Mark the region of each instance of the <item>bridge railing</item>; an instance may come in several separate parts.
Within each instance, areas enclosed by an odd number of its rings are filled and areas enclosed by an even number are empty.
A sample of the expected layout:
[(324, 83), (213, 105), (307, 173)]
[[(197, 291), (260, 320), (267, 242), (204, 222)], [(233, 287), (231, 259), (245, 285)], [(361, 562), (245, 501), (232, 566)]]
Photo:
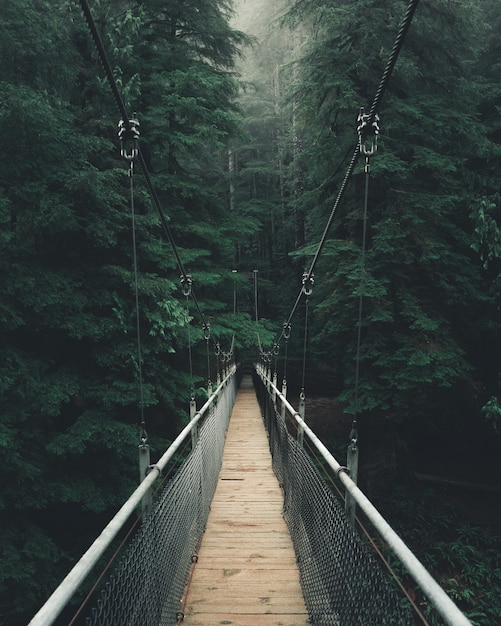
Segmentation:
[(215, 390), (158, 461), (133, 493), (29, 623), (29, 626), (48, 626), (54, 623), (129, 519), (134, 514), (157, 480), (183, 444), (191, 435), (193, 447), (174, 476), (170, 479), (146, 516), (139, 530), (101, 592), (96, 606), (86, 620), (86, 624), (127, 624), (131, 626), (157, 626), (162, 623), (175, 624), (184, 587), (207, 520), (221, 465), (225, 434), (236, 395), (236, 367), (231, 367)]
[[(365, 544), (359, 538), (346, 516), (343, 508), (323, 479), (303, 447), (301, 439), (305, 437), (331, 470), (336, 474), (343, 487), (374, 527), (386, 544), (424, 593), (427, 599), (448, 626), (472, 626), (469, 621), (354, 482), (345, 470), (310, 428), (273, 382), (271, 372), (261, 365), (255, 365), (259, 379), (258, 394), (264, 419), (269, 432), (274, 469), (284, 489), (285, 499), (284, 514), (296, 550), (305, 600), (313, 624), (397, 624), (401, 626), (414, 623), (414, 619), (404, 607), (402, 600), (395, 600), (395, 590), (384, 582), (378, 573), (380, 567)], [(301, 437), (295, 438), (287, 431), (286, 420), (288, 416), (295, 422)]]

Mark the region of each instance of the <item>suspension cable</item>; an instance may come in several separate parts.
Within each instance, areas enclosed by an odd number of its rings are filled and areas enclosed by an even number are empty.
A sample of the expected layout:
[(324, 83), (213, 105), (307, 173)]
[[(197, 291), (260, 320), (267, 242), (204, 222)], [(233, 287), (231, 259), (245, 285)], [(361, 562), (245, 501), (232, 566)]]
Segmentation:
[(284, 358), (283, 379), (283, 383), (285, 383), (287, 379), (287, 371), (288, 349), (288, 341), (290, 337), (291, 331), (291, 326), (289, 322), (285, 322), (283, 326), (282, 333), (285, 339)]
[(139, 288), (138, 271), (135, 204), (134, 189), (134, 163), (138, 153), (138, 143), (140, 134), (139, 129), (139, 122), (135, 113), (133, 117), (129, 122), (128, 130), (122, 119), (119, 123), (119, 130), (118, 134), (121, 148), (120, 150), (121, 156), (129, 163), (128, 175), (129, 179), (132, 239), (133, 265), (136, 322), (137, 347), (138, 369), (140, 401), (140, 439), (143, 446), (146, 444), (148, 438), (146, 428), (144, 413), (144, 395), (141, 330), (140, 321)]
[(303, 276), (303, 293), (305, 297), (305, 319), (304, 328), (303, 351), (302, 374), (301, 392), (304, 397), (305, 386), (306, 360), (308, 331), (309, 303), (309, 299), (312, 293), (313, 283), (313, 278), (312, 276), (308, 279), (306, 272)]
[(189, 299), (192, 292), (192, 280), (191, 275), (188, 274), (185, 281), (184, 277), (181, 277), (181, 281), (183, 294), (186, 299), (186, 320), (187, 330), (188, 352), (189, 360), (190, 382), (190, 399), (193, 400), (194, 398), (193, 367), (192, 356), (191, 333), (190, 327), (189, 304)]
[(142, 345), (141, 338), (140, 315), (139, 296), (138, 275), (137, 249), (136, 234), (136, 225), (133, 180), (133, 161), (130, 161), (130, 168), (129, 168), (131, 204), (133, 255), (134, 281), (135, 295), (136, 319), (137, 344), (139, 385), (140, 393), (140, 400), (141, 432), (140, 437), (143, 444), (147, 442), (147, 436), (144, 412), (144, 388), (143, 379), (142, 356)]
[[(123, 99), (120, 93), (110, 64), (100, 36), (88, 4), (87, 0), (79, 0), (81, 8), (87, 23), (99, 56), (101, 62), (105, 70), (106, 76), (122, 118), (123, 125), (127, 133), (131, 133), (132, 129)], [(163, 210), (149, 173), (145, 159), (139, 146), (137, 155), (145, 180), (148, 189), (159, 216), (163, 231), (170, 245), (176, 261), (179, 271), (186, 281), (188, 275), (181, 260), (170, 226)], [(207, 323), (198, 301), (194, 293), (191, 294), (204, 328), (206, 327)]]
[(372, 103), (368, 116), (368, 121), (370, 125), (374, 120), (381, 100), (385, 92), (404, 42), (406, 36), (412, 22), (414, 14), (420, 0), (410, 0), (405, 14), (399, 29), (391, 52)]
[[(365, 178), (364, 199), (362, 221), (362, 236), (360, 266), (359, 297), (355, 367), (354, 412), (352, 427), (350, 438), (353, 446), (355, 445), (358, 438), (357, 431), (357, 421), (359, 409), (359, 381), (360, 375), (361, 341), (363, 310), (363, 302), (365, 285), (366, 271), (367, 226), (370, 171), (370, 157), (376, 153), (378, 145), (377, 140), (379, 132), (379, 118), (377, 115), (371, 123), (370, 120), (370, 115), (365, 115), (361, 108), (358, 120), (359, 147), (360, 153), (365, 156)], [(368, 133), (372, 133), (371, 138)]]
[(212, 383), (211, 376), (210, 353), (209, 346), (209, 341), (211, 337), (210, 323), (207, 323), (204, 327), (204, 338), (206, 341), (207, 368), (207, 383), (209, 391), (209, 395), (211, 392)]
[[(418, 4), (420, 0), (409, 0), (408, 7), (402, 21), (391, 52), (370, 108), (367, 118), (367, 130), (369, 131), (373, 123), (376, 119), (377, 111), (390, 79), (406, 36), (412, 22), (413, 17)], [(338, 207), (344, 195), (357, 163), (360, 152), (360, 146), (358, 142), (353, 151), (352, 157), (345, 174), (335, 201), (313, 258), (307, 273), (308, 280), (312, 275), (319, 257), (322, 251)], [(301, 300), (301, 290), (293, 306), (287, 322), (290, 323)], [(283, 336), (283, 328), (281, 333), (276, 341), (279, 342)]]

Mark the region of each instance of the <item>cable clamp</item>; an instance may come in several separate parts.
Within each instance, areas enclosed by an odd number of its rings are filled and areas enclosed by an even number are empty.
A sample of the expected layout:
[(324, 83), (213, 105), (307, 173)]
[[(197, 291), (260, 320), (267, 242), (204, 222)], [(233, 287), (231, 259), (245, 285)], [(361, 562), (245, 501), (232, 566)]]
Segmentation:
[(291, 326), (288, 322), (284, 322), (283, 327), (283, 335), (286, 340), (287, 340), (290, 338), (291, 330)]
[(302, 290), (305, 296), (309, 297), (312, 293), (314, 282), (314, 277), (313, 273), (305, 272), (303, 273), (302, 282)]
[(184, 296), (188, 297), (191, 295), (192, 285), (192, 278), (191, 274), (181, 275), (180, 279), (182, 287), (182, 291)]
[(273, 348), (273, 354), (274, 356), (278, 356), (280, 351), (280, 346), (278, 342), (275, 342)]
[(210, 330), (210, 323), (208, 322), (207, 321), (204, 325), (203, 329), (204, 331), (204, 339), (208, 341), (209, 340), (211, 335)]
[(118, 135), (121, 145), (121, 156), (128, 161), (131, 162), (137, 157), (139, 150), (138, 142), (140, 135), (139, 126), (140, 124), (134, 112), (133, 118), (128, 122), (128, 127), (123, 119), (119, 121), (118, 126), (119, 130)]
[(359, 147), (360, 153), (367, 157), (375, 154), (377, 150), (377, 142), (379, 131), (379, 117), (376, 113), (371, 120), (369, 115), (364, 113), (364, 109), (362, 106), (356, 123), (358, 123), (357, 130), (359, 141)]

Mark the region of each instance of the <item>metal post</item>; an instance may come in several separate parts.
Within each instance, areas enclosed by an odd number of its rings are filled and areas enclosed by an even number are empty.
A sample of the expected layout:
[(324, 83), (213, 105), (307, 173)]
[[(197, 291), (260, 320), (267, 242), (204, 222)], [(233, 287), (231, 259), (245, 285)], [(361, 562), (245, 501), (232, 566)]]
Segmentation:
[[(304, 390), (301, 390), (299, 401), (298, 413), (303, 421), (305, 420), (305, 397)], [(303, 444), (304, 434), (304, 429), (302, 424), (298, 424), (297, 437), (297, 441), (302, 448)]]
[(258, 271), (256, 268), (254, 271), (253, 269), (254, 281), (254, 295), (255, 315), (255, 319), (256, 323), (259, 319), (258, 314)]
[[(357, 484), (358, 474), (359, 449), (358, 447), (356, 430), (352, 430), (350, 437), (351, 441), (348, 447), (347, 454), (347, 466), (350, 477), (355, 484)], [(355, 525), (356, 507), (356, 503), (349, 491), (345, 491), (345, 511), (349, 521), (353, 526)]]
[[(285, 378), (282, 383), (282, 394), (285, 400), (287, 396), (287, 382)], [(285, 422), (285, 418), (286, 408), (285, 401), (282, 402), (281, 411), (281, 417), (283, 422)]]
[[(151, 465), (150, 456), (150, 446), (145, 443), (141, 443), (138, 448), (139, 454), (139, 483), (141, 483), (146, 477), (149, 472), (149, 469)], [(141, 502), (143, 517), (151, 509), (152, 503), (152, 494), (150, 488), (144, 495)]]
[(275, 371), (273, 375), (273, 385), (272, 390), (273, 396), (273, 403), (275, 407), (276, 405), (276, 395), (277, 377), (277, 372)]
[[(196, 444), (198, 436), (198, 422), (195, 422), (191, 430), (192, 449)], [(192, 421), (196, 413), (196, 402), (193, 396), (190, 400), (190, 422)]]
[(234, 317), (236, 315), (237, 307), (236, 287), (235, 276), (236, 272), (237, 274), (237, 269), (232, 269), (233, 279), (233, 313)]

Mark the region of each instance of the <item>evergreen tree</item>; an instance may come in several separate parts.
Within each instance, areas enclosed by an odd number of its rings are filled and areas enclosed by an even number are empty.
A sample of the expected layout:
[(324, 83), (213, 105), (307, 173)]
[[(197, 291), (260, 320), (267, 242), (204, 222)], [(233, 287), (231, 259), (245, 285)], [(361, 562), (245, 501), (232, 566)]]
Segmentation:
[[(479, 81), (473, 68), (483, 53), (485, 29), (483, 6), (473, 3), (462, 6), (443, 2), (420, 6), (381, 108), (380, 152), (372, 158), (367, 249), (363, 288), (364, 306), (359, 407), (362, 426), (380, 434), (391, 424), (404, 423), (409, 438), (411, 432), (464, 432), (478, 425), (478, 391), (485, 367), (491, 357), (483, 347), (496, 344), (499, 336), (495, 303), (486, 290), (486, 276), (473, 251), (471, 211), (484, 192), (470, 182), (472, 169), (493, 150), (492, 140), (479, 120)], [(309, 163), (305, 206), (316, 207), (311, 212), (312, 228), (322, 228), (337, 194), (347, 154), (351, 156), (356, 139), (355, 124), (359, 106), (370, 106), (402, 16), (401, 3), (389, 0), (381, 4), (368, 0), (355, 3), (296, 2), (290, 17), (310, 25), (310, 44), (303, 63), (301, 102), (308, 138), (302, 158)], [(316, 318), (314, 331), (317, 358), (330, 359), (343, 381), (339, 397), (353, 410), (357, 313), (361, 279), (361, 244), (364, 171), (359, 165), (337, 216), (318, 268)]]
[[(128, 167), (120, 159), (116, 130), (117, 112), (78, 7), (72, 1), (5, 0), (0, 27), (0, 44), (5, 62), (0, 69), (2, 141), (0, 188), (2, 299), (0, 305), (0, 446), (4, 468), (0, 491), (1, 537), (0, 611), (9, 623), (25, 623), (128, 495), (137, 479), (136, 462), (140, 431), (138, 355)], [(143, 148), (188, 269), (191, 265), (204, 310), (220, 319), (214, 330), (229, 344), (236, 322), (231, 315), (231, 256), (238, 231), (227, 216), (227, 177), (224, 167), (229, 139), (237, 131), (232, 58), (241, 36), (228, 28), (225, 4), (96, 2), (91, 6), (128, 108), (140, 116)], [(136, 166), (135, 191), (139, 300), (143, 363), (145, 421), (154, 455), (160, 454), (186, 417), (191, 382), (188, 369), (186, 307), (179, 285), (179, 272)], [(195, 359), (195, 382), (206, 377), (205, 367)], [(203, 339), (199, 321), (191, 337)]]
[(304, 233), (296, 214), (294, 177), (293, 98), (292, 79), (295, 66), (295, 39), (282, 22), (286, 2), (270, 3), (258, 2), (240, 3), (238, 25), (254, 37), (253, 45), (246, 48), (239, 64), (242, 80), (239, 102), (244, 114), (244, 128), (247, 136), (235, 144), (232, 151), (235, 176), (234, 197), (234, 208), (253, 218), (254, 230), (248, 233), (247, 241), (238, 249), (237, 265), (248, 270), (259, 269), (261, 311), (278, 321), (286, 314), (289, 303), (287, 288), (276, 290), (275, 285), (297, 284), (294, 278), (298, 273), (297, 262), (289, 255), (303, 241)]

